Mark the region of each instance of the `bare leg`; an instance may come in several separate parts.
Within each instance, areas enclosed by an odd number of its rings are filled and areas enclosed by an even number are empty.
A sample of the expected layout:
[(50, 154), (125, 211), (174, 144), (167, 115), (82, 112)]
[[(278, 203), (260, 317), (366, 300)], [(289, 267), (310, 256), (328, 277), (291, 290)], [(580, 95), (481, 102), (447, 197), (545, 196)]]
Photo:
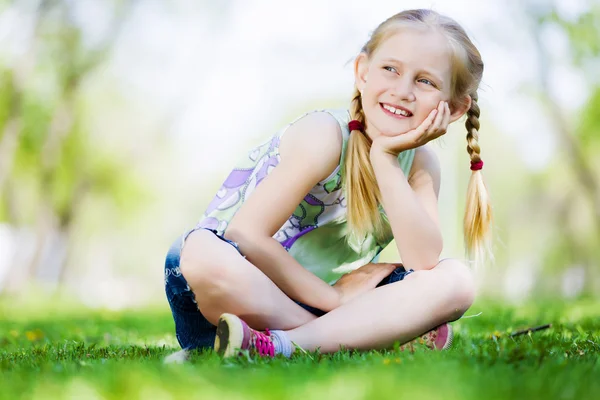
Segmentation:
[(402, 281), (377, 288), (365, 294), (319, 318), (297, 328), (287, 331), (290, 340), (307, 350), (312, 351), (318, 348), (324, 353), (337, 352), (341, 346), (352, 349), (372, 349), (389, 347), (395, 342), (405, 343), (447, 321), (458, 319), (470, 306), (474, 297), (474, 283), (469, 269), (457, 260), (443, 260), (434, 269), (427, 271), (418, 271), (408, 276)]
[(199, 229), (188, 236), (181, 255), (180, 268), (195, 296), (198, 307), (209, 322), (216, 325), (219, 317), (222, 313), (232, 313), (243, 319), (255, 329), (291, 329), (316, 319), (314, 315), (301, 307), (280, 290), (265, 274), (239, 254), (231, 245), (218, 238), (211, 232)]

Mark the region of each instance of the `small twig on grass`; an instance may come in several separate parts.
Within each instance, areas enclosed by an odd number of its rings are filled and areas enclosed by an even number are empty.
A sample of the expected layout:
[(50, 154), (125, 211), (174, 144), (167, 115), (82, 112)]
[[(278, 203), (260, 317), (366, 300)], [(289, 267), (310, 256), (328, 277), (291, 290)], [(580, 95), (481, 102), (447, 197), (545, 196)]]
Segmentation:
[(552, 327), (552, 324), (546, 324), (537, 327), (529, 328), (515, 332), (511, 334), (510, 333), (510, 337), (513, 337), (538, 331), (546, 329)]

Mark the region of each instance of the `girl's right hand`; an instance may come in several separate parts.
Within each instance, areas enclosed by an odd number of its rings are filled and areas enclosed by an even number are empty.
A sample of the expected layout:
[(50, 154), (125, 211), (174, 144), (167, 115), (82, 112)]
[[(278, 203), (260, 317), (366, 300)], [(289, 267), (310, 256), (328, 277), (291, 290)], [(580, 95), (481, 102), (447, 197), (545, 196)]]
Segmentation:
[(339, 304), (342, 305), (348, 302), (354, 298), (375, 288), (385, 278), (394, 271), (394, 269), (402, 264), (382, 263), (370, 263), (342, 276), (333, 286), (339, 296)]

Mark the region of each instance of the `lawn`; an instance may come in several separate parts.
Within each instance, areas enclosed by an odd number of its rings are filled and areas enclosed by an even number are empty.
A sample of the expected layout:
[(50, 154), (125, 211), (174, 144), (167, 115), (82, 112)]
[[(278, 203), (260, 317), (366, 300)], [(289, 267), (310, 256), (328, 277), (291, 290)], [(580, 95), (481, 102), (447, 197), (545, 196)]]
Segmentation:
[[(6, 299), (0, 305), (0, 399), (48, 398), (133, 399), (250, 399), (257, 398), (280, 399), (411, 399), (441, 398), (446, 399), (547, 399), (600, 399), (600, 304), (593, 300), (559, 303), (529, 304), (517, 307), (487, 302), (477, 302), (466, 315), (479, 315), (453, 323), (457, 334), (452, 350), (434, 353), (421, 348), (413, 353), (394, 351), (361, 353), (341, 352), (334, 355), (302, 354), (290, 359), (263, 360), (244, 357), (226, 362), (210, 352), (195, 354), (185, 364), (164, 364), (164, 357), (177, 350), (171, 318), (167, 308), (113, 312), (47, 305), (21, 307)], [(516, 330), (551, 323), (552, 327), (538, 332), (511, 337)]]

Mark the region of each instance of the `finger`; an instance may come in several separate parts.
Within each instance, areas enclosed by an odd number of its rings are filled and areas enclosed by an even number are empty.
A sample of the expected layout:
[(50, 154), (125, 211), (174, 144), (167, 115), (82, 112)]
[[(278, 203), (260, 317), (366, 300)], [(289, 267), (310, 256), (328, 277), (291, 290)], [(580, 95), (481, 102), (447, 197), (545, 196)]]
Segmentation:
[(388, 276), (393, 272), (395, 268), (381, 268), (381, 269), (377, 271), (371, 275), (373, 281), (378, 283), (382, 280), (386, 278)]
[(451, 115), (449, 107), (447, 102), (444, 102), (443, 107), (443, 111), (440, 113), (442, 114), (440, 125), (435, 127), (435, 130), (431, 129), (429, 133), (431, 135), (429, 140), (433, 140), (439, 138), (447, 132), (447, 129)]
[(438, 114), (439, 113), (437, 109), (433, 109), (430, 113), (426, 119), (420, 124), (418, 128), (415, 129), (415, 133), (417, 137), (421, 137), (424, 133), (426, 133), (432, 124)]
[(387, 263), (385, 270), (387, 271), (387, 275), (388, 274), (394, 271), (397, 267), (397, 265), (392, 263), (388, 264)]
[[(396, 265), (395, 264), (387, 263), (376, 263), (372, 264), (369, 264), (369, 269), (367, 270), (371, 273), (376, 274), (388, 274), (392, 272), (396, 267)], [(364, 266), (360, 268), (359, 269), (365, 268)]]
[(388, 274), (392, 272), (397, 267), (393, 264), (389, 263), (379, 263), (381, 264), (377, 264), (377, 271), (379, 271), (381, 273), (386, 273)]
[(446, 103), (442, 101), (438, 106), (437, 111), (437, 115), (431, 126), (429, 127), (428, 132), (431, 133), (436, 133), (440, 128), (445, 117), (446, 111), (445, 104)]
[(444, 117), (441, 128), (444, 132), (446, 132), (450, 122), (451, 116), (451, 112), (448, 103), (446, 103), (445, 106), (446, 111)]
[(392, 274), (397, 267), (395, 265), (391, 264), (389, 268), (386, 269), (384, 274), (382, 274), (381, 279), (383, 279)]
[(417, 142), (421, 143), (422, 142), (426, 142), (432, 139), (426, 139), (436, 134), (437, 131), (443, 117), (443, 111), (444, 109), (440, 106), (444, 103), (442, 102), (439, 103), (438, 108), (434, 109), (435, 113), (435, 117), (433, 118), (431, 123), (423, 130), (417, 133)]
[(440, 113), (440, 123), (434, 127), (430, 129), (431, 140), (437, 139), (446, 133), (449, 122), (450, 116), (450, 111), (447, 103), (444, 101), (442, 110)]

